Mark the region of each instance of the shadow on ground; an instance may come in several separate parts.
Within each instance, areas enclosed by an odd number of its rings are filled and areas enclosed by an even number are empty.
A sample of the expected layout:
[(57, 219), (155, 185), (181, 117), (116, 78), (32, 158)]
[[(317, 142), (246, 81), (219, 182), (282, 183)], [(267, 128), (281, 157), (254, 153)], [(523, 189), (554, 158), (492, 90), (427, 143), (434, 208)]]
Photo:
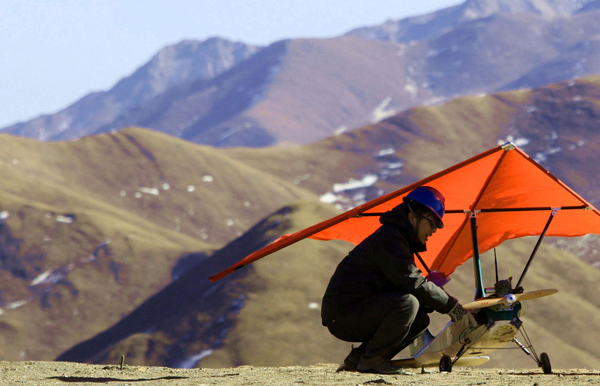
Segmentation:
[(57, 376), (48, 378), (49, 379), (59, 380), (63, 382), (72, 383), (81, 382), (96, 383), (119, 382), (141, 382), (161, 380), (187, 379), (189, 377), (175, 376), (170, 376), (154, 378), (136, 379), (116, 378), (100, 377), (96, 378), (92, 377), (75, 377)]

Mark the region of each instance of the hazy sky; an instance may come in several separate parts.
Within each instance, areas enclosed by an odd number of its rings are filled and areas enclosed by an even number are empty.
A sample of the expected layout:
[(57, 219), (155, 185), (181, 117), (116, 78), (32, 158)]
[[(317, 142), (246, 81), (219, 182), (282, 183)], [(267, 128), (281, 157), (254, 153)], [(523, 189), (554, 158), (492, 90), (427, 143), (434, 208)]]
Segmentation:
[(202, 40), (213, 35), (247, 43), (265, 45), (284, 38), (315, 37), (326, 38), (340, 35), (356, 27), (380, 24), (389, 19), (394, 20), (425, 13), (461, 3), (460, 0), (171, 0), (0, 0), (0, 128), (19, 121), (30, 119), (43, 113), (51, 113), (63, 109), (91, 91), (108, 90), (121, 78), (130, 74), (147, 61), (164, 46), (186, 39)]

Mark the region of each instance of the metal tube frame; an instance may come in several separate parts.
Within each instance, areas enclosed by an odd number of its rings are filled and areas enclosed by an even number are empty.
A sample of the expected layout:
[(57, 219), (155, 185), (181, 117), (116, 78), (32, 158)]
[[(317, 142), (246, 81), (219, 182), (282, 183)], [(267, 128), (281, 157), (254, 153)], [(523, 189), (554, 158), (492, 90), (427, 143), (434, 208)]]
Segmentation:
[(475, 293), (474, 300), (476, 300), (484, 297), (485, 292), (483, 284), (483, 280), (481, 266), (477, 234), (476, 212), (472, 211), (470, 219), (471, 231), (473, 247), (473, 264), (474, 268), (475, 288)]

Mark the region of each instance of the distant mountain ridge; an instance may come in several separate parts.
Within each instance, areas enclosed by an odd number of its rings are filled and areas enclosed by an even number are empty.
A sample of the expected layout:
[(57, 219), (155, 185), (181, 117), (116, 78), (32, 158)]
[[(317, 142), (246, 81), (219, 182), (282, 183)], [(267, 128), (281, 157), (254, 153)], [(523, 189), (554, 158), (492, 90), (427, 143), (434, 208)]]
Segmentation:
[(96, 92), (89, 94), (58, 113), (43, 115), (27, 122), (14, 124), (3, 132), (45, 140), (53, 140), (72, 139), (91, 134), (99, 127), (111, 121), (126, 112), (178, 85), (190, 83), (202, 79), (209, 79), (234, 66), (258, 51), (259, 47), (215, 37), (202, 41), (185, 41), (163, 48), (149, 61), (129, 76), (124, 78), (108, 91)]
[(505, 15), (528, 14), (542, 17), (547, 20), (563, 17), (568, 17), (575, 14), (593, 10), (597, 0), (467, 0), (460, 4), (424, 15), (410, 17), (399, 20), (390, 20), (379, 26), (357, 28), (349, 31), (347, 35), (364, 37), (374, 39), (406, 43), (412, 41), (420, 41), (434, 38), (448, 32), (448, 30), (454, 28), (459, 24), (473, 20), (486, 18), (495, 15)]
[(46, 140), (74, 139), (86, 135), (113, 131), (132, 126), (143, 126), (198, 143), (219, 147), (261, 147), (306, 144), (367, 124), (376, 122), (412, 107), (440, 103), (462, 95), (482, 94), (511, 89), (536, 87), (595, 74), (600, 67), (600, 27), (597, 0), (468, 0), (461, 4), (425, 15), (387, 22), (380, 26), (355, 29), (344, 36), (328, 39), (293, 39), (276, 42), (265, 48), (253, 47), (216, 38), (201, 42), (188, 41), (165, 49), (133, 75), (124, 79), (108, 92), (90, 94), (63, 111), (4, 128), (4, 132)]

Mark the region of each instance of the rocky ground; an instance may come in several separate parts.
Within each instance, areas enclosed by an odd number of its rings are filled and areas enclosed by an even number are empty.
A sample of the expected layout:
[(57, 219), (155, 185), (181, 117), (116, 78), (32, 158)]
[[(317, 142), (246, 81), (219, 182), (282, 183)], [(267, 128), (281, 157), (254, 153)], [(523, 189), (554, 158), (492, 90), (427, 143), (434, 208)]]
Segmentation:
[(318, 386), (331, 385), (346, 385), (350, 386), (367, 385), (442, 385), (446, 386), (459, 385), (518, 385), (537, 386), (564, 385), (600, 385), (600, 370), (576, 369), (559, 369), (548, 375), (542, 373), (541, 369), (492, 369), (458, 368), (449, 373), (441, 373), (436, 370), (428, 370), (424, 373), (419, 369), (406, 372), (400, 375), (387, 375), (352, 373), (335, 373), (335, 364), (320, 364), (307, 367), (294, 366), (273, 368), (245, 366), (234, 368), (212, 369), (176, 369), (160, 367), (120, 366), (91, 365), (66, 362), (0, 362), (0, 385), (38, 385), (42, 386), (106, 384), (115, 386), (136, 385), (202, 386), (215, 385), (231, 386), (238, 385), (314, 385)]

